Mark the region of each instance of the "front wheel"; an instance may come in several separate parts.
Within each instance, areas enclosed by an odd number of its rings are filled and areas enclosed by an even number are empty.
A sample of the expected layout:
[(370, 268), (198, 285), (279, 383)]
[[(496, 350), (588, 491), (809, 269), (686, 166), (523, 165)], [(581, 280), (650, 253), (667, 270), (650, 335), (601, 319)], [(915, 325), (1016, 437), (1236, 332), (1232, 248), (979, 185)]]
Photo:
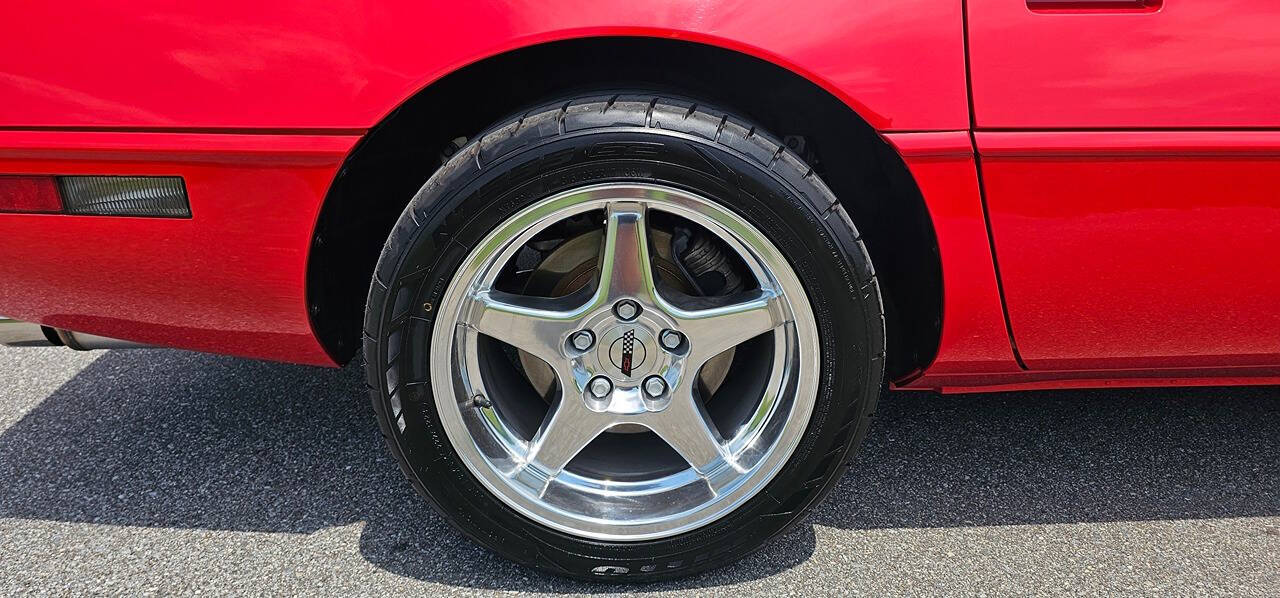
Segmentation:
[(864, 434), (883, 380), (884, 312), (868, 257), (847, 215), (810, 168), (756, 127), (703, 104), (639, 95), (619, 94), (566, 100), (496, 126), (466, 147), (429, 180), (401, 216), (379, 260), (367, 307), (365, 352), (373, 403), (387, 442), (413, 484), (461, 531), (507, 558), (566, 576), (644, 581), (681, 576), (737, 560), (794, 524), (833, 486)]

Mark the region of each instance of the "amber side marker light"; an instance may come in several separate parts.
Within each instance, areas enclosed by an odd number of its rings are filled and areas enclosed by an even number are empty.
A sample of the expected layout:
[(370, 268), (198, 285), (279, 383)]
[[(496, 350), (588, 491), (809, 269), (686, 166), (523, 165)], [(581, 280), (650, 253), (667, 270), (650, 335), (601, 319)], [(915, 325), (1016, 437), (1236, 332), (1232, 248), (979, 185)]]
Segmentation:
[(191, 213), (185, 186), (182, 177), (159, 176), (46, 176), (0, 175), (0, 212), (37, 213), (57, 213), (79, 215), (127, 216), (189, 218)]

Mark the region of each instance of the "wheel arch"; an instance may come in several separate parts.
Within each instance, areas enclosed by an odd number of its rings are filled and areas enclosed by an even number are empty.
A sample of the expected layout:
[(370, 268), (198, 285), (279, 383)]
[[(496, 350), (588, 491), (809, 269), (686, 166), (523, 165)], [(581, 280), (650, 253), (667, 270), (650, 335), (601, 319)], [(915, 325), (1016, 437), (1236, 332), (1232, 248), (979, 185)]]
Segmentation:
[(596, 35), (536, 43), (494, 54), (457, 67), (433, 79), (383, 116), (350, 154), (329, 189), (317, 221), (307, 268), (307, 298), (313, 331), (335, 361), (347, 362), (359, 348), (365, 295), (379, 251), (397, 217), (421, 185), (449, 156), (455, 139), (468, 138), (522, 107), (577, 91), (643, 87), (713, 101), (763, 125), (807, 160), (840, 198), (866, 242), (885, 294), (889, 333), (888, 375), (893, 379), (910, 375), (930, 363), (938, 348), (942, 309), (942, 277), (936, 235), (921, 193), (898, 153), (872, 128), (855, 98), (795, 65), (757, 49), (709, 37), (693, 41), (637, 36), (632, 28), (627, 36)]

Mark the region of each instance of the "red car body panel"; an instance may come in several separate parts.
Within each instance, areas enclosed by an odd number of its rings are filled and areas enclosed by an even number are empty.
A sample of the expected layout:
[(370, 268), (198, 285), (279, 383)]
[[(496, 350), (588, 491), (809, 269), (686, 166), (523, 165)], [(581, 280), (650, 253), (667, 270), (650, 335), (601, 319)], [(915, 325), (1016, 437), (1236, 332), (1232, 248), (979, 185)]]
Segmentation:
[(977, 133), (992, 228), (1013, 332), (1023, 362), (1033, 370), (1280, 366), (1280, 248), (1280, 132), (1112, 132), (986, 133)]
[(300, 363), (332, 365), (309, 324), (305, 275), (313, 229), (329, 186), (359, 137), (411, 96), (451, 72), (489, 56), (540, 43), (590, 36), (646, 36), (687, 40), (753, 55), (793, 71), (842, 100), (897, 149), (922, 193), (936, 233), (943, 274), (943, 330), (935, 361), (899, 386), (952, 391), (1118, 385), (1280, 382), (1277, 250), (1268, 246), (1280, 221), (1280, 132), (1240, 130), (1280, 128), (1279, 9), (1228, 0), (1167, 0), (1136, 9), (1065, 3), (1034, 11), (1019, 0), (967, 0), (922, 0), (814, 1), (658, 0), (642, 8), (619, 0), (430, 2), (339, 0), (320, 9), (306, 2), (181, 4), (144, 0), (124, 8), (80, 0), (55, 6), (29, 3), (9, 12), (9, 23), (25, 23), (0, 38), (0, 174), (138, 174), (183, 176), (190, 196), (190, 220), (0, 213), (0, 313), (48, 325), (154, 344)]
[(127, 5), (76, 0), (60, 4), (28, 3), (7, 12), (9, 23), (26, 23), (0, 36), (0, 127), (228, 128), (233, 129), (359, 129), (371, 127), (411, 95), (459, 67), (508, 50), (554, 40), (601, 35), (630, 35), (684, 39), (723, 47), (764, 58), (802, 74), (841, 98), (876, 128), (887, 130), (965, 129), (968, 125), (961, 3), (953, 0), (880, 0), (853, 5), (837, 0), (794, 2), (782, 0), (653, 0), (640, 5), (631, 0), (478, 1), (336, 0), (320, 6), (307, 1), (177, 3), (164, 0), (138, 0)]
[(0, 131), (0, 173), (177, 175), (184, 177), (192, 210), (192, 219), (103, 217), (38, 214), (0, 214), (0, 309), (5, 315), (57, 327), (152, 344), (311, 364), (332, 364), (312, 332), (305, 307), (306, 261), (317, 213), (334, 175), (358, 137), (353, 136), (13, 131)]
[(931, 133), (890, 134), (885, 137), (897, 149), (920, 186), (935, 227), (943, 273), (943, 324), (938, 354), (925, 375), (912, 384), (928, 387), (935, 377), (951, 374), (1019, 373), (1020, 368), (1012, 351), (1005, 323), (988, 237), (972, 143), (969, 133), (961, 131)]
[(970, 60), (976, 126), (981, 129), (1108, 129), (1247, 128), (1280, 127), (1280, 34), (1280, 3), (1243, 0), (1166, 0), (1148, 3), (1144, 8), (1064, 2), (1066, 9), (1030, 10), (1024, 0), (967, 0)]

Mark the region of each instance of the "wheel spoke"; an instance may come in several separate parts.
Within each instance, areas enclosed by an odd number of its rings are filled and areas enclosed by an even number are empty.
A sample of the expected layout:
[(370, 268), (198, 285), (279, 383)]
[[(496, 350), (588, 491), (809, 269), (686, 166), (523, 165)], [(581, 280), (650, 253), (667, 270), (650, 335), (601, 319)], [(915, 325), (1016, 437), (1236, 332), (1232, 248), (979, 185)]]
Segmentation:
[(516, 475), (543, 492), (547, 486), (581, 450), (612, 423), (607, 415), (588, 410), (578, 397), (562, 396), (546, 417), (530, 442), (524, 465)]
[(646, 425), (680, 454), (699, 475), (710, 480), (723, 471), (733, 471), (736, 467), (718, 431), (698, 401), (694, 398), (691, 383), (676, 389), (670, 405), (661, 412), (654, 414)]
[(775, 329), (787, 322), (781, 300), (776, 293), (766, 290), (756, 290), (744, 297), (736, 297), (732, 304), (710, 308), (688, 311), (672, 308), (667, 309), (677, 320), (681, 329), (691, 340), (691, 350), (690, 361), (694, 367), (698, 367), (713, 357), (748, 340)]
[(528, 297), (491, 290), (478, 292), (473, 298), (471, 312), (466, 324), (480, 332), (534, 355), (552, 365), (564, 359), (563, 350), (565, 339), (572, 330), (580, 315), (577, 310), (560, 309), (563, 302), (534, 297)]
[(644, 205), (631, 203), (616, 203), (609, 206), (606, 229), (600, 255), (600, 285), (598, 291), (598, 300), (611, 303), (626, 296), (644, 301), (653, 297), (655, 284), (651, 266)]

